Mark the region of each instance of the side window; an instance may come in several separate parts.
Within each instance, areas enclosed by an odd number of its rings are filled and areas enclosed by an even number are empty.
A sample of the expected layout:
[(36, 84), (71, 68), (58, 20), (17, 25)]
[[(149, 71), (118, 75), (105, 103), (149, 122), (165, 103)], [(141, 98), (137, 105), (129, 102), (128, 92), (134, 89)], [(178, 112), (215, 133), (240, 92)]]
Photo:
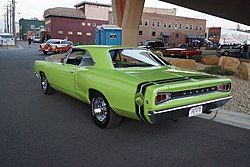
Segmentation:
[(222, 46), (222, 49), (229, 49), (229, 46), (225, 45), (226, 46)]
[(82, 56), (82, 60), (80, 64), (80, 66), (94, 66), (94, 64), (95, 64), (93, 59), (88, 51), (85, 51), (84, 55)]
[(80, 64), (82, 60), (82, 58), (86, 51), (84, 50), (76, 50), (78, 51), (73, 50), (68, 57), (67, 62), (66, 60), (66, 64), (79, 65), (80, 65)]

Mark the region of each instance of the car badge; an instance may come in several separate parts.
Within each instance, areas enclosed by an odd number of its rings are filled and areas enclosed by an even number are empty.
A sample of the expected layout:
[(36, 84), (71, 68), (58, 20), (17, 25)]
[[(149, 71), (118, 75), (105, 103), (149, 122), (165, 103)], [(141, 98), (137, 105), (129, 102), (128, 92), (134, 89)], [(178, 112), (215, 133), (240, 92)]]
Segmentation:
[(140, 106), (143, 106), (144, 102), (144, 98), (142, 93), (137, 93), (135, 96), (135, 103)]

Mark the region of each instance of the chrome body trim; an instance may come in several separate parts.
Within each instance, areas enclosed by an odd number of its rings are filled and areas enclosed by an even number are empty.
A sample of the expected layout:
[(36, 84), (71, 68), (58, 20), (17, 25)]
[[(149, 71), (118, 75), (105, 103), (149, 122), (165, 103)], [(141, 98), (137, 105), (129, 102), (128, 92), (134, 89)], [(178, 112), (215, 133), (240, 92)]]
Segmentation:
[[(178, 107), (164, 110), (156, 111), (152, 111), (154, 115), (165, 113), (172, 111), (179, 110), (187, 108), (195, 107), (196, 106), (205, 105), (211, 103), (217, 102), (225, 100), (229, 100), (233, 97), (232, 96), (228, 96), (228, 97), (221, 98), (213, 100), (203, 102), (199, 103), (197, 103), (189, 105)], [(149, 116), (151, 116), (150, 112), (148, 115)]]

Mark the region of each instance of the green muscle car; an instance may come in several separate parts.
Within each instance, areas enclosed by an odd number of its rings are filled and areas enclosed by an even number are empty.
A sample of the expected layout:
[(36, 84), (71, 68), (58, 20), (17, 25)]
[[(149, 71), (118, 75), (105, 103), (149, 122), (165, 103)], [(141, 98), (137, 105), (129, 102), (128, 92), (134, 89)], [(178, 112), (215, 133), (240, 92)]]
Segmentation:
[(35, 74), (41, 79), (41, 87), (44, 94), (53, 94), (55, 90), (60, 91), (82, 101), (91, 105), (91, 114), (96, 125), (101, 128), (109, 128), (117, 126), (120, 122), (122, 117), (128, 117), (134, 119), (141, 120), (152, 124), (164, 119), (172, 120), (181, 117), (190, 117), (198, 115), (202, 113), (210, 113), (212, 109), (220, 107), (230, 100), (231, 83), (231, 79), (225, 79), (199, 72), (181, 69), (171, 65), (148, 50), (144, 49), (118, 46), (80, 46), (72, 49), (64, 55), (60, 62), (35, 61)]

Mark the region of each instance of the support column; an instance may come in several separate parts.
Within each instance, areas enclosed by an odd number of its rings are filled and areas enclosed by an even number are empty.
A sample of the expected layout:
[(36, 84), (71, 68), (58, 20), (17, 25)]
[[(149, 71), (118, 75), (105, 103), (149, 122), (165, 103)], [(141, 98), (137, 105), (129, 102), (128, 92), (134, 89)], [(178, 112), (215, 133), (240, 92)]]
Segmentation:
[(145, 0), (112, 0), (113, 14), (114, 14), (115, 24), (122, 28), (122, 44), (126, 46), (137, 46), (138, 44), (138, 34), (139, 26), (144, 5)]

